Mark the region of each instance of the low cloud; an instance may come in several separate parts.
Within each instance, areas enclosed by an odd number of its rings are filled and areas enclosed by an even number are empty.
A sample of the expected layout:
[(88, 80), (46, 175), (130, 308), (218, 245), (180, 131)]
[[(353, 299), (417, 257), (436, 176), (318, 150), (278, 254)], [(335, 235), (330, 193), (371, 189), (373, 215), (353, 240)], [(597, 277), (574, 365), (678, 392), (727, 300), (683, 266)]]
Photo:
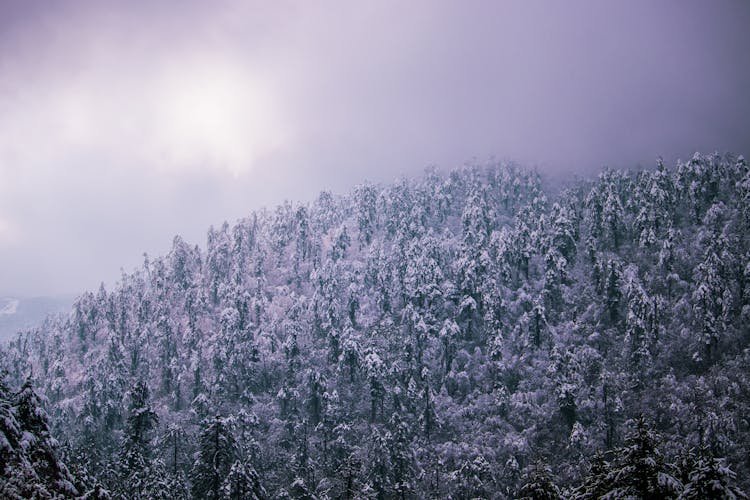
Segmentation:
[(750, 45), (750, 5), (736, 2), (631, 2), (619, 5), (582, 1), (549, 4), (416, 2), (336, 3), (324, 4), (225, 1), (215, 2), (150, 2), (17, 2), (0, 9), (0, 293), (31, 295), (78, 291), (117, 279), (120, 267), (139, 266), (143, 252), (163, 253), (176, 232), (201, 244), (208, 225), (238, 218), (255, 208), (289, 199), (312, 199), (320, 189), (343, 190), (362, 180), (387, 181), (397, 175), (418, 172), (430, 163), (450, 168), (472, 158), (507, 157), (550, 171), (591, 171), (604, 165), (621, 166), (652, 163), (659, 154), (671, 162), (696, 150), (749, 152), (750, 71), (743, 54)]

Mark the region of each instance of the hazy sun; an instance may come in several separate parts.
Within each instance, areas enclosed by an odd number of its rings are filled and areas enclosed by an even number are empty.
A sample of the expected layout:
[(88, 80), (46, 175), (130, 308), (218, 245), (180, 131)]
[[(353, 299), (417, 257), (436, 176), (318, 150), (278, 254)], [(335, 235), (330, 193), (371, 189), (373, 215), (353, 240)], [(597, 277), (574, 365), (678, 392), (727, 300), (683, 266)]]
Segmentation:
[(159, 145), (171, 164), (188, 166), (198, 164), (225, 168), (236, 175), (248, 170), (258, 156), (278, 146), (281, 140), (277, 109), (271, 92), (245, 72), (231, 67), (199, 65), (193, 68), (184, 68), (171, 74), (166, 78), (156, 107), (159, 111), (155, 131)]

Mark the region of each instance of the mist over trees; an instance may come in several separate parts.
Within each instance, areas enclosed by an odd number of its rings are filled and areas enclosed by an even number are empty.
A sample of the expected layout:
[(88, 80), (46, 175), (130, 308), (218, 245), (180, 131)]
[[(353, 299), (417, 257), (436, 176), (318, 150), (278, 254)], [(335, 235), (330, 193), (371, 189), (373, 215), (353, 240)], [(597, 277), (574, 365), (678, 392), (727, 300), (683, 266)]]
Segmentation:
[(168, 255), (144, 258), (143, 267), (124, 275), (115, 287), (79, 295), (70, 313), (19, 334), (0, 354), (4, 374), (0, 389), (0, 493), (7, 498), (249, 498), (743, 498), (750, 485), (750, 169), (743, 157), (695, 154), (689, 161), (637, 171), (605, 170), (596, 177), (550, 187), (539, 173), (506, 163), (467, 166), (444, 175), (435, 170), (385, 186), (364, 183), (343, 197), (325, 192), (309, 204), (286, 203), (208, 231), (205, 249), (176, 237)]

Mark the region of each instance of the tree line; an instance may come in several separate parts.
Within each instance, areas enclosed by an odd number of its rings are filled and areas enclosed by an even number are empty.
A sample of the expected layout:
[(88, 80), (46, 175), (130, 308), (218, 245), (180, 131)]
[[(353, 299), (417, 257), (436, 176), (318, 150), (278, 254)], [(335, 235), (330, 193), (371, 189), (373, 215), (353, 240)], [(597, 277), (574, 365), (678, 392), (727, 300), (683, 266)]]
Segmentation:
[[(41, 327), (22, 332), (0, 354), (6, 374), (3, 403), (18, 420), (17, 397), (6, 387), (26, 387), (46, 412), (43, 435), (58, 466), (33, 468), (50, 495), (100, 498), (602, 498), (743, 498), (748, 485), (750, 434), (750, 349), (750, 170), (742, 156), (696, 154), (687, 162), (638, 170), (604, 170), (596, 177), (553, 185), (537, 172), (509, 163), (474, 164), (443, 174), (431, 168), (416, 180), (402, 179), (386, 186), (364, 183), (343, 196), (324, 192), (311, 204), (286, 203), (208, 231), (205, 249), (175, 237), (168, 255), (144, 258), (142, 267), (124, 274), (114, 288), (81, 294), (69, 314), (50, 318)], [(23, 471), (25, 448), (11, 438), (7, 427), (4, 470)], [(4, 487), (17, 488), (21, 472), (7, 472)]]

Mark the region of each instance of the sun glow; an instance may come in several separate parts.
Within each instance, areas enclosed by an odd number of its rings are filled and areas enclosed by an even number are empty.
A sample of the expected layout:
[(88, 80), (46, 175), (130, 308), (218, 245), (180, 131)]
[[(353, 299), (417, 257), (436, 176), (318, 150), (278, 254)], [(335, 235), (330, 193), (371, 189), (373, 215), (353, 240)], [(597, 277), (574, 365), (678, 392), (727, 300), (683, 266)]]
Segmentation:
[[(22, 159), (29, 163), (59, 165), (60, 152), (74, 159), (102, 155), (109, 167), (145, 165), (160, 171), (179, 173), (188, 170), (212, 169), (238, 176), (249, 171), (266, 156), (277, 151), (289, 141), (288, 121), (283, 120), (278, 90), (272, 83), (271, 77), (255, 71), (235, 60), (203, 57), (185, 57), (170, 63), (159, 60), (155, 70), (135, 71), (128, 77), (113, 79), (106, 68), (84, 73), (78, 80), (62, 80), (53, 91), (36, 96), (21, 90), (18, 100), (9, 104), (0, 98), (0, 109), (5, 105), (16, 118), (13, 122), (0, 118), (0, 174)], [(7, 238), (8, 229), (0, 222), (0, 236)], [(46, 139), (37, 145), (39, 136)]]
[(226, 66), (222, 67), (200, 65), (192, 69), (172, 72), (164, 82), (155, 107), (158, 111), (154, 131), (161, 154), (165, 156), (169, 165), (176, 166), (206, 165), (227, 169), (236, 176), (251, 168), (255, 159), (279, 146), (282, 141), (281, 128), (278, 121), (278, 111), (272, 93), (259, 82), (243, 71)]

